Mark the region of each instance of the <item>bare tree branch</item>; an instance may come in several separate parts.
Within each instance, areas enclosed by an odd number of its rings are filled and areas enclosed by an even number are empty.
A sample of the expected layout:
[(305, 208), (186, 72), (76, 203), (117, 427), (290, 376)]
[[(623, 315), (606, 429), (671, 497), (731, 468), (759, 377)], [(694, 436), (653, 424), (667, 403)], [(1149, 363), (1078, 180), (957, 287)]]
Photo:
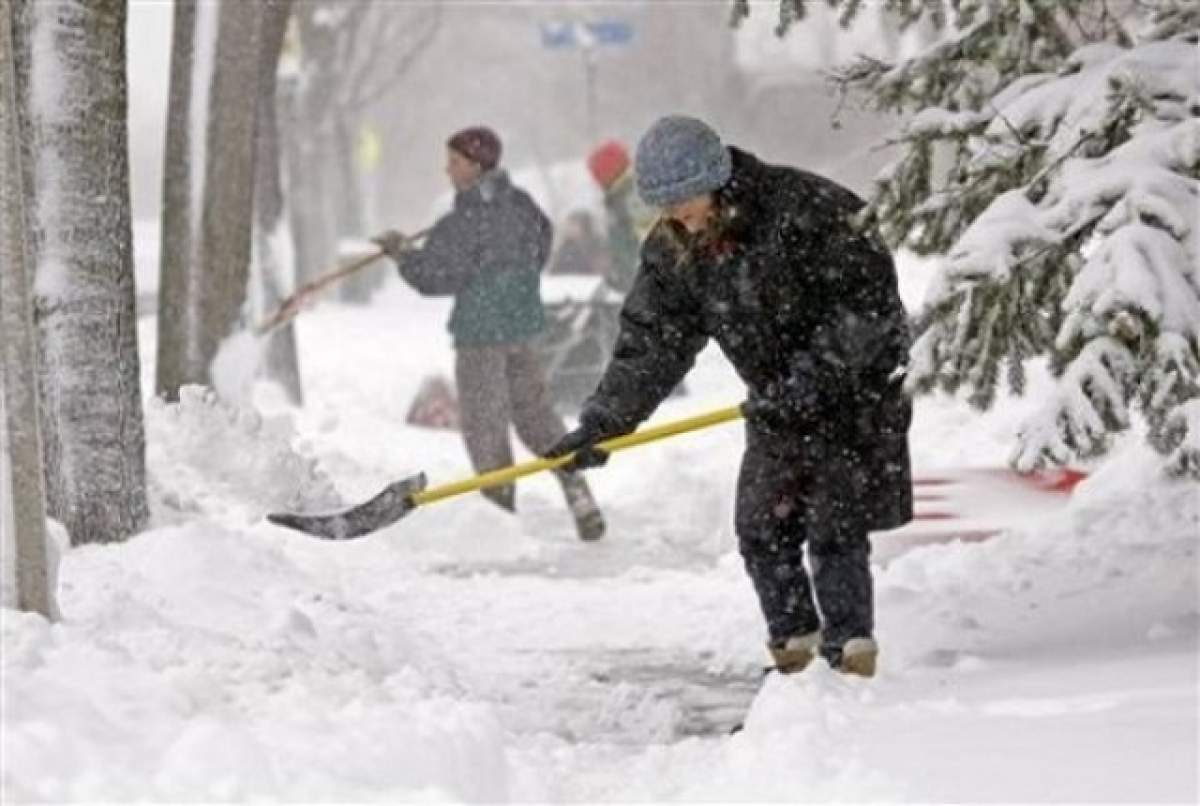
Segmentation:
[[(440, 6), (425, 7), (418, 21), (421, 26), (416, 33), (407, 37), (407, 48), (399, 51), (391, 65), (381, 69), (379, 63), (368, 65), (369, 72), (361, 80), (349, 85), (351, 95), (338, 105), (344, 110), (359, 111), (380, 100), (396, 88), (400, 77), (407, 73), (433, 41), (442, 22), (442, 10)], [(368, 53), (387, 52), (386, 44), (378, 50), (372, 49)], [(372, 74), (375, 79), (374, 87), (368, 79)], [(387, 30), (385, 26), (379, 25), (379, 30)]]

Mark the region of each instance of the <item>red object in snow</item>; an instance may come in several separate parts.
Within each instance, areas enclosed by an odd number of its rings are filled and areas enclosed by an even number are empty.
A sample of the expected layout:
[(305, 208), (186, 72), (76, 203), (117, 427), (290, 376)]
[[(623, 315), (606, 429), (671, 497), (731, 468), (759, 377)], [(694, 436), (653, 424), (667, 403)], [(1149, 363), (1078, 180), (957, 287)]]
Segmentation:
[(1021, 475), (1040, 489), (1062, 493), (1070, 493), (1082, 480), (1086, 478), (1088, 474), (1069, 468), (1062, 468), (1053, 470)]
[[(1070, 493), (1082, 481), (1087, 477), (1087, 473), (1069, 468), (1063, 468), (1027, 473), (1019, 473), (1008, 468), (993, 468), (966, 472), (983, 472), (1007, 479), (1020, 479), (1042, 490), (1061, 493)], [(916, 500), (938, 500), (938, 494), (920, 489), (930, 487), (944, 487), (962, 482), (953, 478), (944, 476), (915, 477), (913, 484), (916, 489)]]
[(431, 428), (458, 430), (460, 425), (459, 408), (455, 392), (450, 382), (444, 377), (433, 375), (425, 378), (411, 404), (406, 417), (406, 423)]
[(874, 562), (885, 563), (918, 546), (943, 543), (984, 541), (1013, 529), (1028, 528), (1031, 523), (1066, 506), (1071, 491), (1086, 477), (1085, 473), (1071, 469), (1058, 469), (1021, 475), (1006, 467), (986, 468), (948, 468), (914, 478), (914, 520), (904, 527), (876, 534), (872, 537)]
[(950, 512), (940, 511), (932, 511), (916, 509), (914, 513), (914, 520), (929, 520), (940, 521), (957, 519), (961, 516)]

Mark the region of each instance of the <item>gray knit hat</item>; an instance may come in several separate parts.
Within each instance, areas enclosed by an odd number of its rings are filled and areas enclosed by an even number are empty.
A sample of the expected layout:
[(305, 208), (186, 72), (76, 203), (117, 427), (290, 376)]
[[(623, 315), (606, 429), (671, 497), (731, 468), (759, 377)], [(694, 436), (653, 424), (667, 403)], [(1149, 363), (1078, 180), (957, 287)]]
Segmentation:
[(718, 189), (729, 179), (732, 168), (730, 155), (713, 129), (698, 119), (685, 116), (666, 116), (655, 122), (637, 144), (635, 162), (638, 193), (647, 204), (663, 208)]

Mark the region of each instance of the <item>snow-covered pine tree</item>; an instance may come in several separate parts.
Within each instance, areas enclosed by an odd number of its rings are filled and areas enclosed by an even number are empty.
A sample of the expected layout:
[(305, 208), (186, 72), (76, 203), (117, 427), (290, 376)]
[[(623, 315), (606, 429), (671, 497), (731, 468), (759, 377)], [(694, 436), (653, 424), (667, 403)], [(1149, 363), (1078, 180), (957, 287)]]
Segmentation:
[[(893, 245), (946, 256), (940, 273), (919, 316), (908, 384), (912, 390), (964, 390), (980, 409), (992, 405), (1001, 375), (1018, 394), (1025, 388), (1025, 360), (1045, 355), (1057, 382), (1053, 395), (1021, 431), (1014, 461), (1020, 470), (1102, 454), (1114, 433), (1129, 428), (1134, 411), (1145, 417), (1149, 441), (1166, 456), (1170, 473), (1200, 478), (1200, 4), (1191, 0), (885, 0), (904, 26), (927, 18), (942, 34), (934, 46), (895, 65), (864, 58), (834, 74), (841, 88), (865, 91), (880, 109), (911, 114), (896, 141), (901, 154), (879, 177), (863, 219)], [(803, 17), (803, 2), (781, 0), (780, 31)], [(829, 0), (847, 24), (861, 10), (862, 0)]]

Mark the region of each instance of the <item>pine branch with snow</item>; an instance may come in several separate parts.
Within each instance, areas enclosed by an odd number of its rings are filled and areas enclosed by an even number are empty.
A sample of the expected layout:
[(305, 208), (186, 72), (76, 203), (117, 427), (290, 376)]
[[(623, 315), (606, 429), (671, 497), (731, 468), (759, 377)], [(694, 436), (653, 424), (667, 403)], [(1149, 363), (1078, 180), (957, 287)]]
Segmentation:
[[(900, 157), (881, 173), (861, 220), (894, 245), (946, 257), (920, 315), (909, 377), (911, 391), (962, 391), (981, 409), (994, 403), (1000, 381), (1021, 394), (1026, 360), (1045, 355), (1058, 382), (1053, 397), (1021, 431), (1013, 461), (1022, 469), (1101, 455), (1114, 433), (1130, 427), (1135, 416), (1145, 419), (1149, 440), (1181, 474), (1200, 475), (1194, 457), (1196, 419), (1189, 402), (1200, 399), (1200, 65), (1200, 7), (1182, 0), (1130, 5), (1102, 0), (1022, 0), (1018, 2), (889, 0), (887, 5), (906, 26), (927, 18), (943, 33), (925, 52), (895, 65), (863, 58), (834, 76), (843, 87), (865, 91), (878, 108), (912, 114), (896, 139)], [(853, 2), (839, 2), (846, 23), (857, 10)]]
[[(947, 360), (916, 365), (911, 382), (915, 388), (971, 386), (975, 403), (989, 405), (995, 393), (998, 361), (1020, 362), (1032, 355), (1046, 353), (1059, 380), (1056, 396), (1020, 434), (1016, 463), (1022, 469), (1104, 453), (1107, 435), (1130, 426), (1129, 406), (1136, 405), (1149, 424), (1151, 442), (1166, 449), (1171, 443), (1163, 431), (1174, 408), (1200, 395), (1200, 278), (1197, 274), (1196, 214), (1200, 197), (1200, 91), (1194, 43), (1176, 39), (1124, 48), (1109, 44), (1085, 45), (1053, 76), (1031, 76), (995, 98), (996, 115), (985, 132), (1003, 148), (1007, 133), (1029, 131), (1047, 144), (1037, 173), (1020, 187), (1001, 193), (977, 216), (949, 250), (932, 311), (921, 337), (924, 355), (942, 353)], [(964, 310), (970, 310), (971, 332), (945, 326)]]
[(1195, 478), (1200, 476), (1200, 400), (1194, 399), (1174, 408), (1162, 432), (1163, 445), (1157, 446), (1168, 450), (1166, 468), (1172, 476)]

